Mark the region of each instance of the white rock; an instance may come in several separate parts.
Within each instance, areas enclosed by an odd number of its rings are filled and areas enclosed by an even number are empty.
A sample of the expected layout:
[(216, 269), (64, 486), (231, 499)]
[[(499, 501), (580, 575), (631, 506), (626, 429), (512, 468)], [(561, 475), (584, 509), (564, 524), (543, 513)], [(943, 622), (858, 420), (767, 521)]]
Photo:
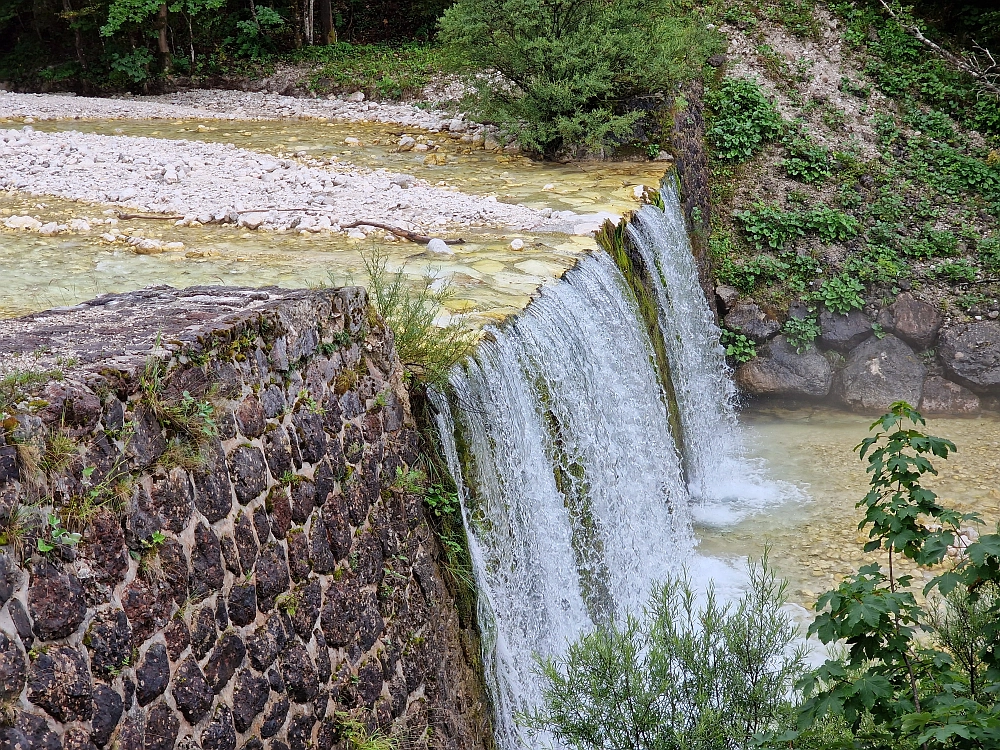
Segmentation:
[(348, 137), (344, 139), (344, 143), (347, 145), (357, 146), (361, 143), (359, 139), (355, 137)]
[(461, 118), (453, 118), (448, 125), (448, 129), (452, 132), (457, 133), (465, 133), (468, 129), (468, 124)]
[(416, 140), (410, 136), (405, 135), (399, 139), (397, 151), (404, 152), (411, 151), (416, 145)]
[(80, 218), (74, 218), (69, 223), (69, 230), (77, 232), (87, 232), (91, 230), (91, 225), (87, 220)]
[(544, 185), (542, 189), (545, 191), (551, 191), (555, 189), (555, 185), (551, 183), (549, 183)]
[(636, 200), (641, 200), (647, 188), (643, 185), (634, 185), (633, 188), (633, 195)]
[(37, 229), (38, 233), (47, 236), (54, 235), (66, 230), (66, 225), (61, 225), (55, 222), (47, 222)]
[(348, 96), (347, 101), (354, 102), (363, 102), (365, 99), (365, 95), (362, 91), (357, 91)]
[(418, 143), (413, 147), (413, 151), (424, 152), (428, 151), (429, 147), (427, 144), (422, 143)]
[(42, 222), (29, 216), (19, 216), (15, 215), (7, 218), (4, 222), (4, 226), (10, 229), (23, 229), (31, 231), (38, 231), (42, 226)]
[(510, 249), (516, 251), (523, 250), (525, 244), (523, 240), (519, 238), (513, 239), (510, 244)]
[(363, 240), (367, 238), (367, 235), (358, 228), (354, 228), (349, 230), (347, 234), (348, 238), (353, 239), (359, 240)]
[(454, 251), (446, 244), (444, 240), (437, 238), (432, 238), (426, 247), (429, 252), (445, 255), (455, 255)]

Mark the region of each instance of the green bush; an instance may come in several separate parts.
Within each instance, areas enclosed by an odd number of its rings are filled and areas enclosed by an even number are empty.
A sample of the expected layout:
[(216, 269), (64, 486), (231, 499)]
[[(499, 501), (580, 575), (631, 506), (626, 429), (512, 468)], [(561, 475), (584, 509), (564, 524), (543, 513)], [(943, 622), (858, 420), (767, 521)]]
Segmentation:
[(787, 319), (782, 329), (789, 344), (799, 353), (807, 351), (821, 332), (818, 320), (814, 315), (801, 318), (791, 317)]
[(414, 290), (408, 285), (402, 268), (392, 274), (387, 271), (388, 257), (376, 251), (371, 255), (362, 255), (369, 277), (368, 286), (370, 297), (377, 312), (393, 332), (396, 351), (409, 377), (425, 383), (441, 387), (447, 384), (450, 370), (474, 351), (478, 338), (477, 333), (461, 323), (454, 321), (443, 327), (436, 325), (434, 321), (442, 304), (452, 295), (449, 289), (431, 290), (429, 278), (424, 286)]
[(746, 78), (726, 78), (706, 95), (706, 102), (712, 114), (706, 136), (715, 156), (724, 161), (743, 161), (751, 157), (781, 134), (784, 124), (774, 104), (766, 97), (756, 82)]
[(1000, 236), (993, 236), (980, 240), (978, 244), (978, 253), (980, 262), (984, 268), (994, 272), (1000, 269)]
[(838, 314), (846, 314), (855, 309), (864, 307), (865, 301), (861, 294), (864, 290), (862, 283), (854, 278), (844, 274), (824, 281), (814, 296), (816, 300), (821, 302), (831, 312)]
[(656, 108), (657, 96), (671, 96), (677, 84), (697, 74), (706, 59), (721, 47), (718, 33), (710, 30), (683, 3), (672, 0), (499, 0), (458, 0), (441, 18), (439, 39), (475, 66), (499, 73), (502, 78), (478, 87), (474, 106), (477, 116), (499, 124), (506, 131), (516, 135), (522, 147), (551, 156), (564, 147), (582, 145), (596, 150), (635, 140), (642, 130), (656, 126), (648, 112)]
[(750, 747), (755, 735), (789, 728), (795, 709), (789, 697), (794, 680), (804, 671), (804, 649), (795, 645), (799, 631), (783, 609), (785, 585), (777, 580), (765, 560), (749, 565), (750, 588), (735, 606), (720, 604), (711, 586), (701, 607), (688, 576), (669, 579), (654, 592), (643, 618), (629, 616), (600, 628), (570, 644), (565, 656), (539, 660), (544, 705), (522, 719), (531, 730), (548, 732), (576, 750), (670, 750)]

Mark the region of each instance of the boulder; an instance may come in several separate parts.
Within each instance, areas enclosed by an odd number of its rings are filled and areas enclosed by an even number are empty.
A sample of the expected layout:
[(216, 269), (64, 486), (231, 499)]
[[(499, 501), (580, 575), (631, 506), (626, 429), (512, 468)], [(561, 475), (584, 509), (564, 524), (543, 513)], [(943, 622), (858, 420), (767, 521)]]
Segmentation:
[(747, 301), (738, 304), (725, 316), (724, 321), (727, 328), (743, 334), (757, 342), (764, 342), (777, 334), (781, 328), (781, 324), (776, 320), (769, 318), (760, 308), (757, 304), (751, 301)]
[(942, 317), (936, 308), (931, 304), (914, 299), (909, 293), (902, 293), (893, 304), (883, 310), (878, 317), (878, 323), (885, 329), (920, 350), (928, 349), (934, 342), (942, 323)]
[(715, 291), (718, 303), (719, 309), (725, 313), (732, 309), (738, 301), (740, 296), (740, 291), (731, 286), (721, 284), (716, 286)]
[(941, 336), (938, 353), (946, 371), (955, 381), (977, 392), (987, 392), (1000, 393), (1000, 322), (988, 321), (980, 321), (961, 325), (945, 330)]
[(930, 415), (944, 414), (949, 415), (968, 415), (978, 413), (980, 406), (980, 400), (973, 392), (940, 376), (932, 376), (925, 379), (919, 409), (923, 414)]
[(872, 338), (851, 351), (848, 356), (846, 365), (839, 375), (836, 391), (843, 403), (851, 408), (862, 411), (883, 411), (896, 401), (905, 401), (911, 404), (919, 404), (926, 370), (923, 363), (908, 345), (894, 336), (888, 335), (881, 339)]
[(827, 359), (814, 349), (810, 349), (800, 355), (787, 341), (784, 335), (779, 335), (762, 347), (757, 357), (739, 366), (735, 373), (735, 380), (740, 389), (751, 395), (821, 398), (829, 393), (833, 378), (833, 370)]
[(839, 314), (824, 310), (820, 313), (819, 320), (821, 331), (819, 341), (824, 347), (847, 353), (872, 335), (871, 320), (859, 310), (853, 310), (847, 314)]

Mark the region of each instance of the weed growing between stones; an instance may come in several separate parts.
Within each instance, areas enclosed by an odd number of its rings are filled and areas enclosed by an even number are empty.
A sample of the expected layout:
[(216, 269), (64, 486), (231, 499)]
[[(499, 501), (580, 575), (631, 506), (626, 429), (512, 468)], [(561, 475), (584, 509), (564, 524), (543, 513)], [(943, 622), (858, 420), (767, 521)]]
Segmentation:
[(15, 556), (19, 559), (23, 559), (26, 547), (30, 544), (30, 538), (36, 534), (41, 512), (38, 504), (26, 504), (15, 498), (6, 513), (0, 516), (0, 546), (10, 546)]
[(217, 435), (217, 426), (215, 420), (215, 408), (211, 400), (215, 388), (210, 388), (206, 398), (197, 398), (185, 389), (178, 397), (167, 397), (165, 393), (167, 386), (167, 369), (165, 364), (155, 359), (150, 359), (140, 376), (139, 383), (142, 403), (148, 408), (160, 426), (166, 430), (169, 439), (183, 441), (202, 449)]
[(421, 288), (414, 290), (408, 285), (402, 268), (393, 273), (387, 271), (388, 256), (377, 250), (363, 256), (369, 279), (368, 288), (375, 310), (393, 332), (396, 350), (408, 376), (424, 384), (441, 387), (446, 386), (450, 369), (471, 354), (478, 340), (478, 333), (454, 318), (445, 326), (435, 324), (440, 308), (454, 295), (448, 285), (440, 289), (433, 289), (429, 277)]
[(62, 380), (63, 374), (60, 370), (40, 371), (26, 370), (12, 373), (0, 379), (0, 417), (13, 416), (15, 409), (28, 395), (31, 388), (47, 383), (53, 380)]

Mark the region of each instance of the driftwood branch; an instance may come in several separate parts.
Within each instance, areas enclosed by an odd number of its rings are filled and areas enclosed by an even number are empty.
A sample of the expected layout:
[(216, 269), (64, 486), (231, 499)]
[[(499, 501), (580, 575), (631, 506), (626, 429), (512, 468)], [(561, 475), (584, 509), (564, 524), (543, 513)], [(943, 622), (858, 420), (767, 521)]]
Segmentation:
[(950, 52), (926, 37), (915, 24), (905, 23), (885, 0), (879, 1), (888, 14), (903, 28), (918, 40), (956, 68), (972, 77), (982, 88), (1000, 98), (1000, 68), (991, 52), (983, 46), (973, 42), (973, 48), (985, 56), (989, 63), (984, 65), (973, 53), (964, 58)]
[[(416, 233), (396, 227), (372, 221), (356, 221), (356, 222), (341, 225), (342, 229), (354, 228), (364, 226), (371, 226), (385, 230), (410, 241), (421, 244), (427, 244), (434, 238)], [(455, 245), (464, 244), (464, 239), (460, 238), (444, 240), (445, 244), (450, 245)]]
[[(420, 244), (427, 244), (434, 238), (397, 227), (374, 221), (357, 221), (340, 225), (342, 229), (347, 229), (368, 226), (379, 228), (412, 242)], [(183, 216), (165, 215), (154, 215), (118, 212), (115, 213), (119, 220), (141, 219), (146, 220), (179, 220), (184, 218)], [(240, 212), (241, 214), (254, 213), (306, 211), (315, 211), (315, 208), (286, 208), (284, 209), (271, 209), (251, 210)], [(461, 238), (443, 240), (448, 245), (457, 245), (464, 244), (465, 240)]]

